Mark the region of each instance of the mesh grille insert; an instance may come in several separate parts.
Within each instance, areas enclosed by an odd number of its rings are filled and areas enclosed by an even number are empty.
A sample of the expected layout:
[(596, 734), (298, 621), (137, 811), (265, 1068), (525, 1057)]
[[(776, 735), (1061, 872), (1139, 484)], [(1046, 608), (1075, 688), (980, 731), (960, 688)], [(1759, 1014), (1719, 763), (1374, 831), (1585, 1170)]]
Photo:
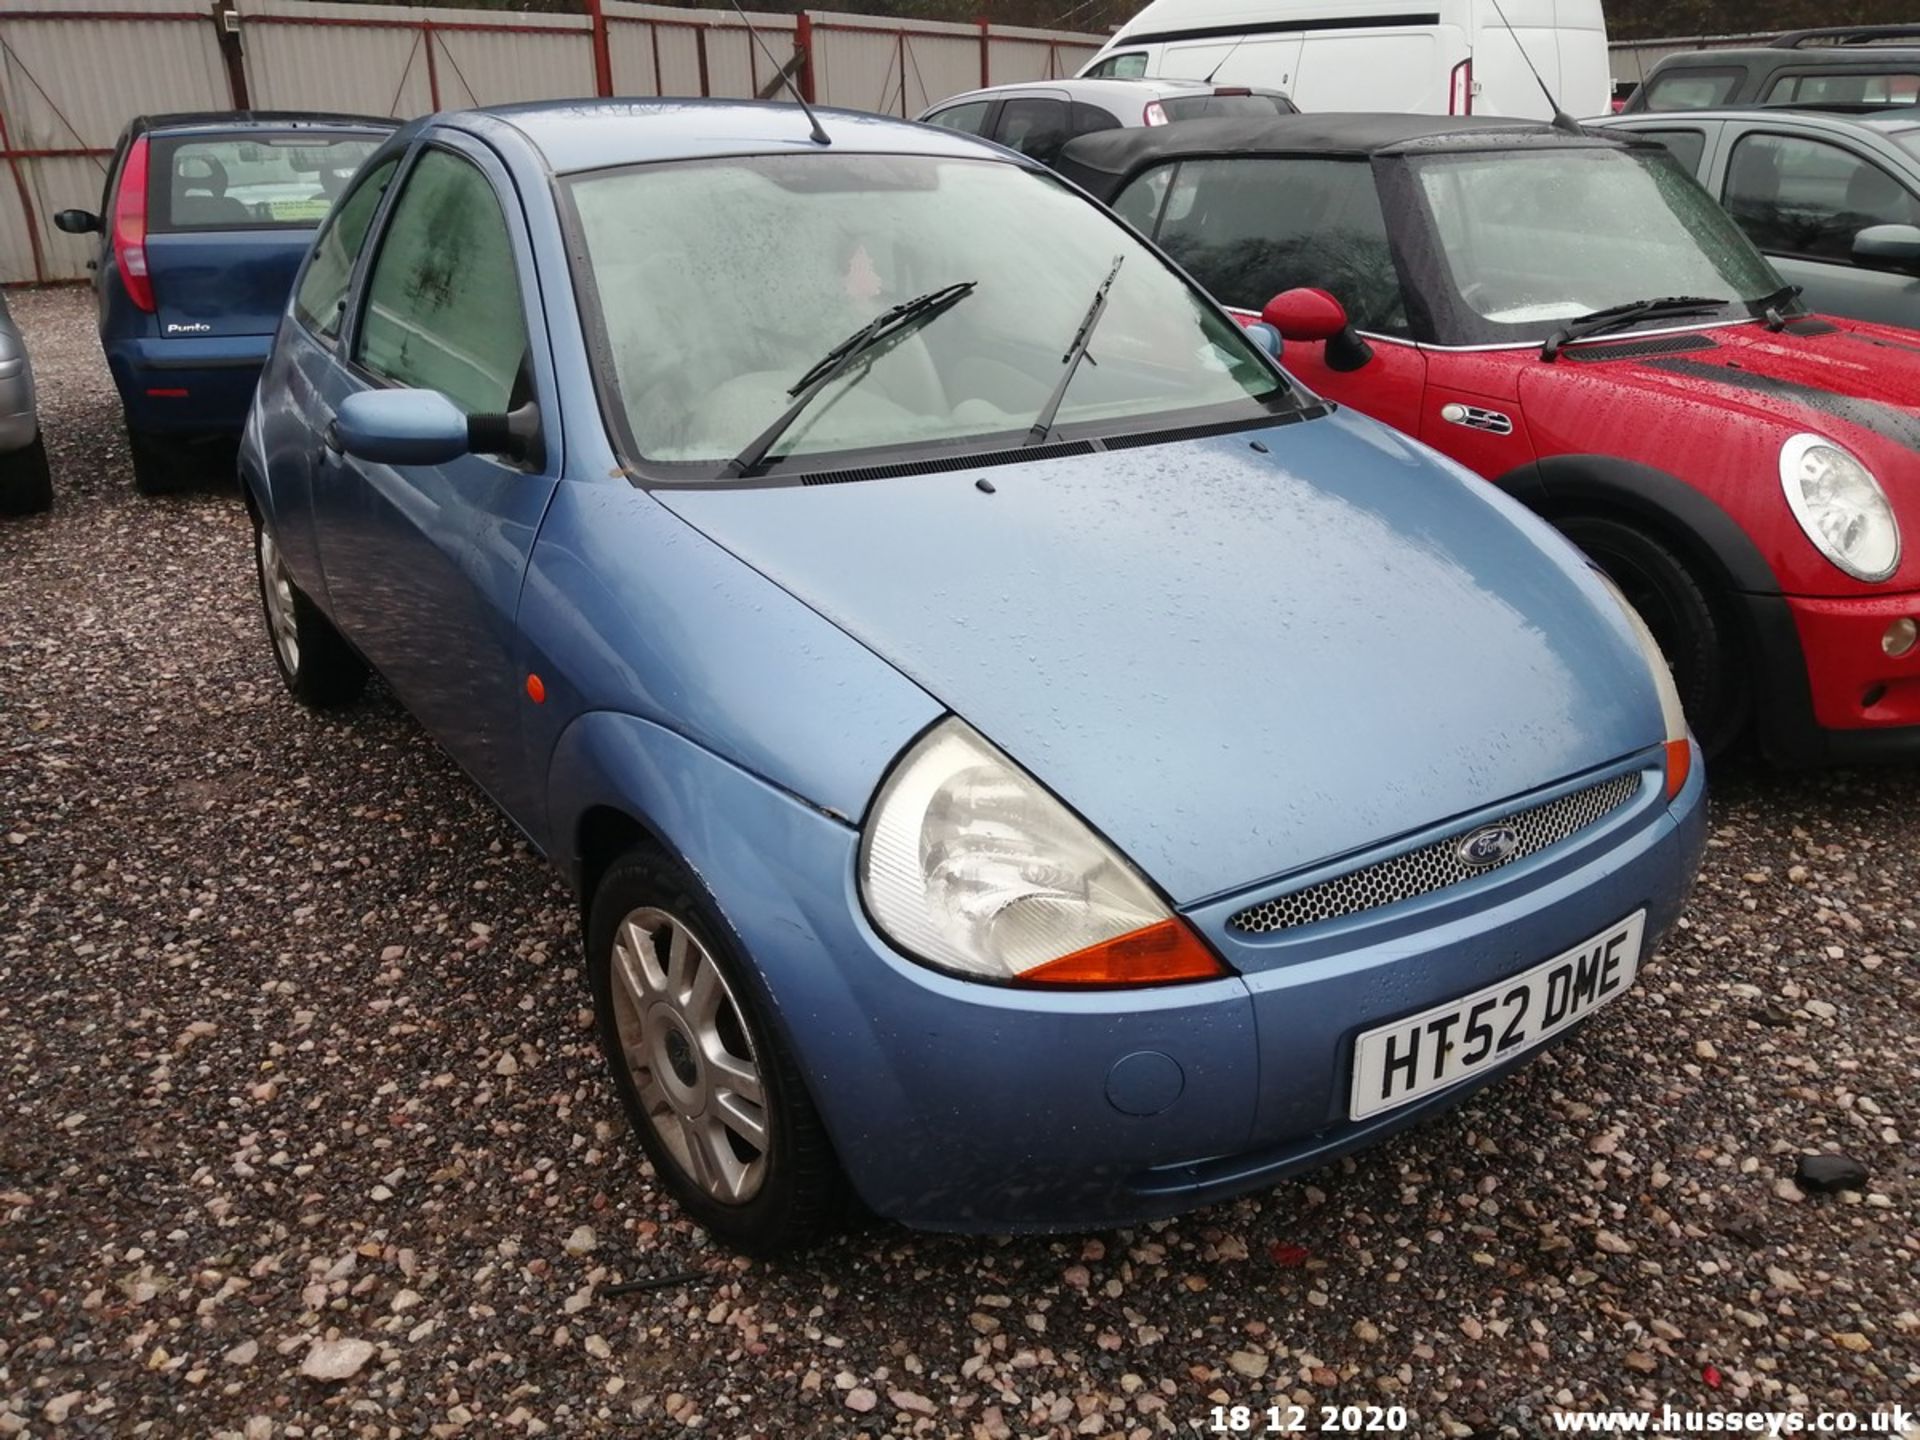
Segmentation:
[[(1439, 891), (1543, 851), (1603, 819), (1632, 800), (1643, 784), (1639, 772), (1629, 772), (1526, 810), (1488, 822), (1340, 876), (1262, 902), (1234, 914), (1227, 923), (1231, 929), (1252, 934), (1268, 934), (1335, 919)], [(1486, 824), (1510, 825), (1518, 843), (1511, 854), (1492, 865), (1468, 866), (1455, 852), (1462, 839), (1485, 828)]]
[(1593, 363), (1614, 360), (1686, 353), (1718, 348), (1717, 343), (1703, 335), (1695, 333), (1656, 336), (1616, 343), (1592, 344), (1584, 343), (1561, 352), (1561, 358), (1578, 363)]

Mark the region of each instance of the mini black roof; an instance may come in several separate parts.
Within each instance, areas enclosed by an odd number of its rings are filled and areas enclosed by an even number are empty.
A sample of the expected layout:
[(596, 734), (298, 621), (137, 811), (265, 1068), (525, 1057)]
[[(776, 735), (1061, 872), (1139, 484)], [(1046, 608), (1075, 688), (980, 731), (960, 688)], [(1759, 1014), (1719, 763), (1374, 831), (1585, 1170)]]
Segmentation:
[(1318, 153), (1359, 157), (1382, 154), (1461, 150), (1567, 148), (1622, 148), (1630, 132), (1565, 131), (1541, 121), (1495, 117), (1451, 117), (1402, 114), (1314, 113), (1303, 115), (1195, 120), (1154, 127), (1107, 130), (1074, 139), (1063, 151), (1053, 167), (1103, 200), (1110, 197), (1120, 179), (1161, 160), (1199, 156)]

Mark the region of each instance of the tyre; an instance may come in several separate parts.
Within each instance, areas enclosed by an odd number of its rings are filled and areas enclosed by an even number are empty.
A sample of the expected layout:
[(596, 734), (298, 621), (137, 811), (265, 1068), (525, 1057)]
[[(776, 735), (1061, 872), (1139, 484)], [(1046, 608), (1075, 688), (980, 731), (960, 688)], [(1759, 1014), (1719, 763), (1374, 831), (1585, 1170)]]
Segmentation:
[(51, 507), (53, 498), (52, 480), (43, 436), (37, 434), (29, 446), (0, 456), (0, 514), (21, 515), (44, 512)]
[(1727, 612), (1684, 559), (1664, 542), (1631, 524), (1606, 517), (1572, 517), (1556, 520), (1557, 527), (1611, 578), (1646, 622), (1667, 660), (1690, 727), (1709, 759), (1725, 754), (1742, 735), (1749, 717), (1751, 696), (1744, 677), (1744, 641)]
[(177, 492), (188, 483), (189, 473), (178, 451), (167, 442), (129, 428), (127, 432), (135, 490), (144, 495), (159, 495)]
[(793, 1060), (762, 1011), (757, 992), (711, 901), (678, 868), (641, 848), (616, 859), (594, 890), (587, 923), (587, 968), (599, 1036), (621, 1104), (659, 1180), (689, 1216), (726, 1243), (751, 1254), (770, 1255), (801, 1249), (837, 1229), (846, 1212), (844, 1184), (836, 1158)]
[(254, 521), (256, 564), (263, 609), (276, 666), (289, 691), (304, 704), (314, 708), (331, 708), (349, 703), (360, 695), (367, 679), (367, 667), (313, 602), (294, 584), (271, 532), (256, 514)]

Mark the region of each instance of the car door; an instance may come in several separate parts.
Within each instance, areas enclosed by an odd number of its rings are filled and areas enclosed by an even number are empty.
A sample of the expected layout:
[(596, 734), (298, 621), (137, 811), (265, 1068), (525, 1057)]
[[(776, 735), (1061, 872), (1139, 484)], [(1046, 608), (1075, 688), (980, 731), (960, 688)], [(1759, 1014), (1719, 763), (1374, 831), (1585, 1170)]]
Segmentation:
[(1428, 361), (1411, 342), (1403, 294), (1370, 166), (1364, 161), (1313, 157), (1249, 157), (1189, 160), (1140, 173), (1113, 199), (1115, 212), (1151, 237), (1223, 304), (1252, 319), (1278, 292), (1304, 287), (1327, 290), (1346, 308), (1350, 321), (1371, 343), (1375, 358), (1358, 370), (1335, 370), (1327, 364), (1325, 343), (1288, 341), (1282, 358), (1285, 366), (1313, 389), (1417, 435)]
[(1725, 206), (1758, 247), (1767, 254), (1786, 281), (1802, 286), (1806, 303), (1815, 311), (1910, 327), (1920, 326), (1920, 277), (1861, 266), (1852, 261), (1853, 238), (1861, 229), (1880, 224), (1920, 225), (1920, 200), (1907, 183), (1870, 155), (1846, 142), (1757, 126), (1732, 138), (1723, 167), (1720, 194)]
[(313, 503), (320, 555), (336, 620), (424, 725), (509, 814), (529, 826), (540, 811), (540, 785), (525, 762), (520, 712), (527, 702), (516, 611), (527, 559), (559, 474), (559, 425), (551, 363), (519, 197), (499, 159), (474, 141), (441, 133), (417, 151), (384, 215), (349, 308), (345, 363), (335, 364), (330, 406), (367, 387), (401, 386), (438, 390), (467, 414), (498, 414), (531, 403), (539, 414), (538, 458), (520, 463), (499, 455), (469, 454), (440, 466), (394, 466), (351, 458), (330, 443), (325, 414), (314, 438), (319, 450)]

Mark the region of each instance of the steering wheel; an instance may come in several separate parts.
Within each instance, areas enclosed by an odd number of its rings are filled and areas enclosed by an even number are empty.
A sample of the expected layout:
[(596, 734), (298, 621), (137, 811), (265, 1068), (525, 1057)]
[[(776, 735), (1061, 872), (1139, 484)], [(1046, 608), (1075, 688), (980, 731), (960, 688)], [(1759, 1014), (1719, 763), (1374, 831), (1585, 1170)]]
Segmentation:
[(224, 165), (217, 157), (210, 155), (188, 156), (182, 163), (183, 172), (188, 166), (197, 165), (206, 167), (206, 177), (182, 175), (183, 183), (181, 193), (189, 193), (204, 189), (215, 199), (225, 196), (228, 184), (228, 174)]

